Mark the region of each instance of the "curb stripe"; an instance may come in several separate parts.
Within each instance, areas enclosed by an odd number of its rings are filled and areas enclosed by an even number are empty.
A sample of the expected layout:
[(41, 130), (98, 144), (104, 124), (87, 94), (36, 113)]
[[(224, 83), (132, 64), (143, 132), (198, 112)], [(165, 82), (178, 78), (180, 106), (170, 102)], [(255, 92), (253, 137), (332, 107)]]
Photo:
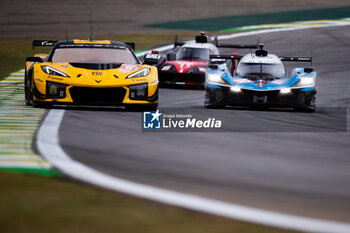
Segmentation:
[(45, 110), (41, 109), (35, 109), (24, 104), (24, 69), (19, 70), (19, 71), (12, 73), (6, 78), (0, 81), (0, 153), (0, 168), (3, 170), (27, 172), (34, 172), (40, 174), (44, 174), (55, 173), (49, 170), (52, 167), (46, 160), (32, 151), (33, 136), (38, 128)]
[(46, 163), (41, 164), (37, 162), (5, 162), (1, 162), (0, 164), (0, 168), (32, 168), (39, 169), (37, 168), (46, 169), (50, 169), (53, 167), (50, 164)]

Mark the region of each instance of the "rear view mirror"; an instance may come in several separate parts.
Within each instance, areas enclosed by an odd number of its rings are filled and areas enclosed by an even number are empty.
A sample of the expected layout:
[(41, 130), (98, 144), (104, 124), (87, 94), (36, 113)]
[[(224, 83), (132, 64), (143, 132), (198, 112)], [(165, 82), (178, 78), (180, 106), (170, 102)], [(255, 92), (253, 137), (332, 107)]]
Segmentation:
[(135, 51), (135, 43), (133, 42), (123, 42), (126, 44), (131, 48), (129, 49), (133, 49), (131, 50)]
[(172, 61), (176, 60), (176, 53), (173, 51), (169, 52), (167, 55), (167, 59), (168, 61)]
[(43, 59), (39, 57), (27, 57), (26, 60), (28, 62), (43, 62)]

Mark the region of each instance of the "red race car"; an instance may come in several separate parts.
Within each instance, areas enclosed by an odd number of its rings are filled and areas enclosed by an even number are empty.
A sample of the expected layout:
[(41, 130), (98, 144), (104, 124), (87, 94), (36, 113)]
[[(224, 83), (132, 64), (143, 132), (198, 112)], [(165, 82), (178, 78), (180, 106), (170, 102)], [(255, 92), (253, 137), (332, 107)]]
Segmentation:
[(147, 64), (157, 66), (158, 70), (159, 84), (160, 87), (178, 85), (194, 87), (204, 87), (206, 69), (209, 63), (209, 59), (210, 55), (219, 55), (219, 47), (232, 48), (257, 48), (257, 45), (245, 45), (223, 44), (218, 43), (217, 37), (213, 40), (212, 40), (202, 32), (201, 35), (196, 36), (194, 42), (179, 42), (176, 35), (175, 37), (174, 44), (174, 48), (168, 51), (164, 54), (157, 51), (152, 51), (152, 53), (146, 54), (144, 58), (144, 64)]

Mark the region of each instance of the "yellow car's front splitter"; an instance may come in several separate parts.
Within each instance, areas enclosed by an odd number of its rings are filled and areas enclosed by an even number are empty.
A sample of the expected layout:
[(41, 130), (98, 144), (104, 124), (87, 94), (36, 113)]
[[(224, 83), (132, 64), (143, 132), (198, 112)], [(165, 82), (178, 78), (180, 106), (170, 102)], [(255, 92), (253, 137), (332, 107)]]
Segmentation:
[(144, 83), (122, 87), (92, 87), (72, 86), (68, 86), (62, 83), (46, 82), (45, 94), (42, 93), (35, 87), (33, 99), (35, 103), (58, 104), (71, 105), (69, 104), (78, 105), (104, 105), (109, 106), (132, 105), (157, 105), (158, 101), (158, 84), (147, 85), (149, 83)]

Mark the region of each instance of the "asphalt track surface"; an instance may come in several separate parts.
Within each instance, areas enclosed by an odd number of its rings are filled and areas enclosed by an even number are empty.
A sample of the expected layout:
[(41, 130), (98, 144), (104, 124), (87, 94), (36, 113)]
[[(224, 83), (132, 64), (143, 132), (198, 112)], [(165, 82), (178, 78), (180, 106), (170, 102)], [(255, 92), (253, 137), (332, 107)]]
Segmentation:
[[(59, 136), (61, 147), (75, 160), (106, 174), (158, 187), (249, 206), (292, 214), (346, 222), (350, 222), (350, 136), (344, 123), (348, 118), (345, 111), (350, 102), (350, 55), (350, 27), (330, 27), (313, 29), (271, 33), (233, 39), (228, 42), (241, 43), (254, 43), (259, 36), (271, 52), (284, 56), (307, 56), (313, 48), (314, 59), (313, 66), (318, 74), (318, 93), (317, 98), (318, 112), (307, 115), (286, 110), (258, 111), (247, 109), (206, 110), (203, 106), (204, 92), (199, 90), (160, 89), (160, 109), (179, 109), (184, 112), (183, 106), (193, 110), (197, 115), (210, 117), (212, 113), (223, 121), (231, 124), (230, 132), (141, 132), (141, 113), (114, 109), (67, 109), (60, 127)], [(311, 130), (299, 127), (304, 123), (297, 120), (307, 121), (313, 117), (318, 121)], [(319, 122), (332, 121), (334, 116), (335, 124), (326, 125), (325, 129), (317, 130)], [(291, 133), (290, 127), (282, 128), (288, 124), (294, 125), (298, 129)]]

